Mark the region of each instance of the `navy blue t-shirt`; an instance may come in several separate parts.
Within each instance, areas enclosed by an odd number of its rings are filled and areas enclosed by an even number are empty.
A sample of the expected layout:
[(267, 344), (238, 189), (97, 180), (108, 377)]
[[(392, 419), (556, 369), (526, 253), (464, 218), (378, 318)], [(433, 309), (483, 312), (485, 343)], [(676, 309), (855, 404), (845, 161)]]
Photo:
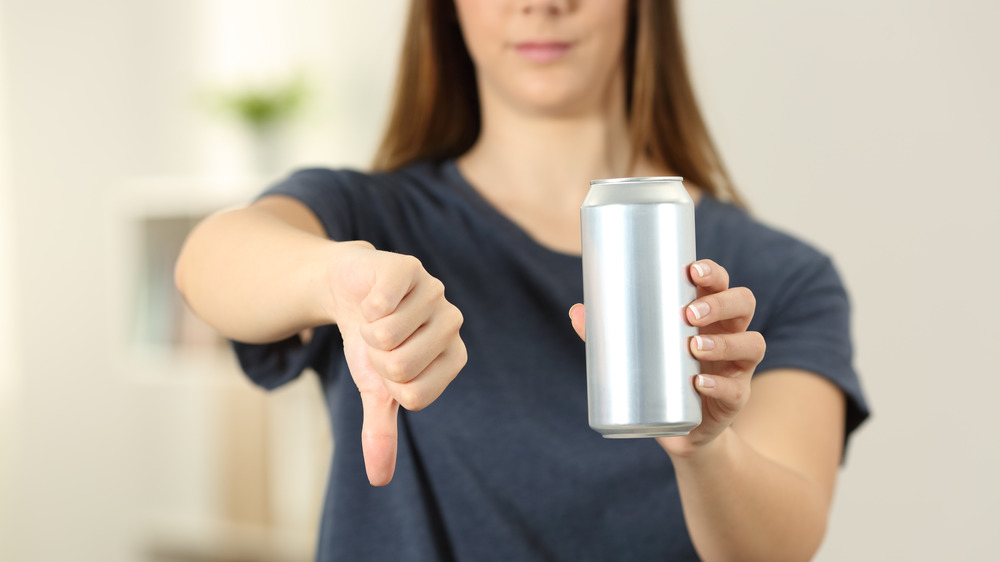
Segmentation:
[[(362, 403), (346, 366), (338, 327), (320, 327), (306, 346), (296, 337), (269, 345), (234, 344), (248, 377), (265, 388), (277, 388), (311, 367), (319, 376), (328, 403), (335, 446), (317, 553), (318, 560), (605, 561), (698, 559), (687, 532), (670, 458), (653, 439), (606, 440), (588, 426), (584, 345), (572, 329), (566, 311), (583, 298), (581, 258), (544, 248), (487, 202), (464, 180), (453, 161), (440, 164), (422, 163), (381, 174), (312, 169), (297, 172), (265, 193), (292, 196), (311, 208), (334, 240), (366, 240), (379, 249), (413, 255), (446, 286), (446, 296), (466, 318), (461, 333), (468, 350), (468, 364), (435, 402), (419, 413), (400, 410), (397, 466), (392, 483), (379, 489), (368, 484), (361, 451)], [(757, 296), (757, 310), (749, 329), (762, 332), (767, 342), (766, 356), (756, 371), (794, 367), (817, 373), (840, 387), (847, 398), (846, 433), (853, 431), (868, 414), (852, 361), (847, 296), (830, 259), (804, 244), (755, 222), (742, 210), (705, 196), (695, 210), (698, 258), (711, 258), (728, 270), (732, 286), (747, 286)]]

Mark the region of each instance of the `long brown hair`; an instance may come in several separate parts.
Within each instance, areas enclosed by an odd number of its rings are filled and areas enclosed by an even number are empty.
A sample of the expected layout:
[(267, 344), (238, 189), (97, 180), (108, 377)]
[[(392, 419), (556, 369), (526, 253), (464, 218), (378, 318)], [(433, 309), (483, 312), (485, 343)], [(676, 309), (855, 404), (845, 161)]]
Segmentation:
[[(715, 197), (742, 204), (701, 115), (689, 77), (676, 0), (630, 0), (625, 52), (626, 107), (633, 158), (643, 155), (675, 172)], [(412, 0), (408, 18), (391, 114), (373, 166), (377, 170), (392, 170), (418, 160), (439, 160), (458, 157), (472, 147), (480, 132), (480, 109), (474, 66), (463, 40), (452, 0)]]

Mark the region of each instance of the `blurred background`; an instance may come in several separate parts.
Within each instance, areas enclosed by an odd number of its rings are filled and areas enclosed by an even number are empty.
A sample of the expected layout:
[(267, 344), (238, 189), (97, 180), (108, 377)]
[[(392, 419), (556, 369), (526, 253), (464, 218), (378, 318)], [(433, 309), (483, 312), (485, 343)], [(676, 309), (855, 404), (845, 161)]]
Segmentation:
[[(183, 309), (171, 284), (171, 263), (186, 232), (201, 216), (248, 199), (292, 168), (309, 165), (365, 167), (379, 136), (392, 85), (406, 3), (402, 0), (361, 3), (338, 0), (0, 0), (0, 561), (309, 561), (331, 444), (315, 379), (307, 378), (268, 396), (242, 381), (223, 343)], [(1000, 3), (990, 0), (792, 2), (687, 1), (682, 2), (693, 71), (709, 124), (734, 176), (758, 217), (817, 245), (834, 257), (852, 293), (857, 363), (876, 416), (854, 437), (839, 485), (829, 531), (817, 560), (995, 560), (1000, 544), (994, 529), (1000, 518), (1000, 415), (994, 341), (1000, 306), (993, 280), (1000, 276), (999, 176), (1000, 96)]]

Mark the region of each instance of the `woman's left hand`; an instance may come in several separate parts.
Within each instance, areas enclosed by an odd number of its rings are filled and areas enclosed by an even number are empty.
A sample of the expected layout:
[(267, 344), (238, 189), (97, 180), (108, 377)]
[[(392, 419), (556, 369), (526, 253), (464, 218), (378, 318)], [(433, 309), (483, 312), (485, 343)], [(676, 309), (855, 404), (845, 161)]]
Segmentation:
[[(699, 335), (690, 339), (689, 346), (694, 357), (700, 361), (701, 374), (695, 377), (694, 385), (702, 398), (702, 423), (685, 436), (656, 438), (661, 445), (671, 456), (691, 456), (710, 443), (732, 424), (749, 399), (751, 376), (764, 355), (765, 343), (760, 333), (746, 331), (755, 310), (755, 298), (750, 290), (742, 287), (730, 288), (728, 272), (712, 260), (700, 260), (689, 267), (690, 278), (698, 288), (698, 298), (686, 308), (686, 318), (691, 325), (699, 328)], [(582, 305), (576, 305), (569, 311), (573, 325), (580, 337), (584, 337), (585, 316)]]

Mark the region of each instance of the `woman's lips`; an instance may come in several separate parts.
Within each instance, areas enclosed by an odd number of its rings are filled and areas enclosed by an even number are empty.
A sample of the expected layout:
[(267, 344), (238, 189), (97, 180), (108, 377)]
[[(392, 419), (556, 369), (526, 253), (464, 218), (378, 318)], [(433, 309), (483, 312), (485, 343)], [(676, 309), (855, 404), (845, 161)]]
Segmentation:
[(566, 42), (547, 41), (543, 42), (524, 42), (515, 44), (515, 49), (518, 54), (531, 61), (544, 63), (553, 61), (565, 55), (572, 48), (572, 43)]

